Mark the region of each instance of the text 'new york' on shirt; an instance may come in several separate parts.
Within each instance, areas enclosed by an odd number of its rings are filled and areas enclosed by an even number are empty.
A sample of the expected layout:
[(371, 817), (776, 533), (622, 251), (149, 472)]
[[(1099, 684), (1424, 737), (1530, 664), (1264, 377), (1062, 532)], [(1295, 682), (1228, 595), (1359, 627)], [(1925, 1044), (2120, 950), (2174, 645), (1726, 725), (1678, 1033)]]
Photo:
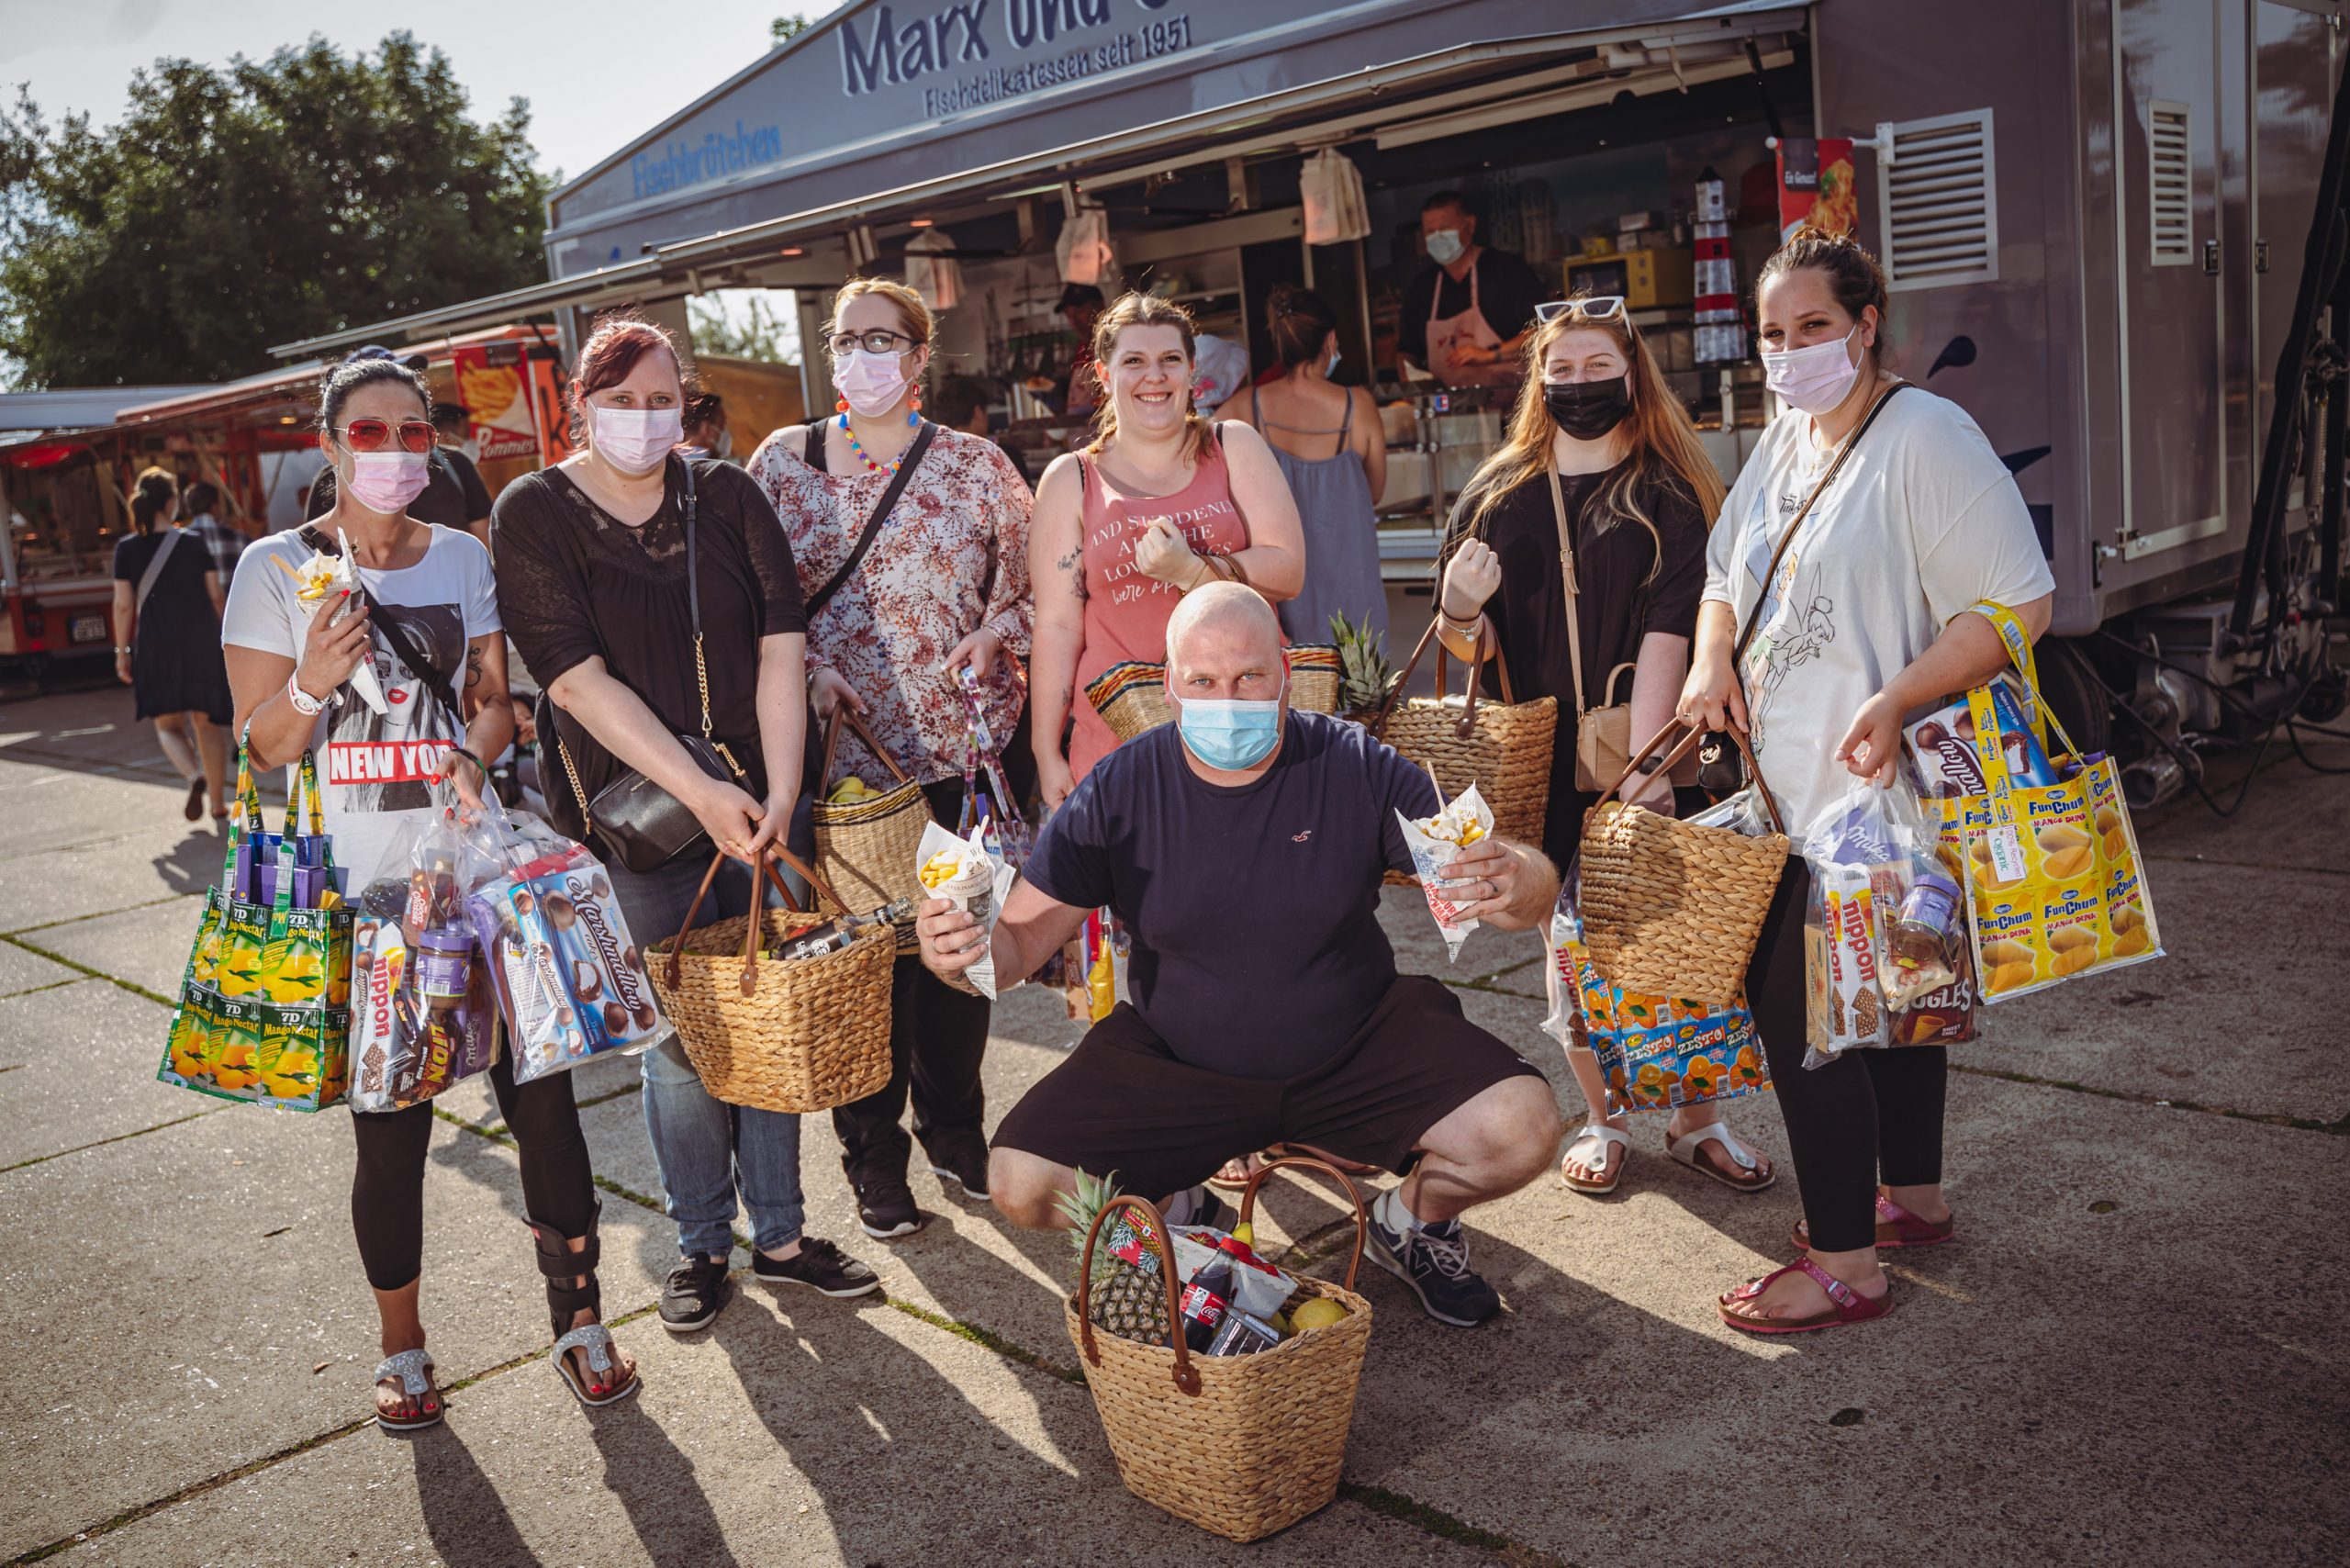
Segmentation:
[(1384, 993), (1396, 974), (1392, 948), (1377, 919), (1382, 872), (1412, 869), (1394, 812), (1423, 818), (1438, 809), (1434, 788), (1422, 771), (1357, 726), (1325, 715), (1291, 712), (1274, 764), (1254, 783), (1229, 788), (1209, 784), (1190, 767), (1174, 724), (1152, 730), (1103, 758), (1046, 824), (1025, 874), (1048, 897), (1079, 907), (1108, 906), (1125, 921), (1135, 943), (1129, 980), (1135, 1007), (1178, 1058), (1213, 1071), (1256, 1079), (1290, 1079), (1315, 1069), (1339, 1049)]

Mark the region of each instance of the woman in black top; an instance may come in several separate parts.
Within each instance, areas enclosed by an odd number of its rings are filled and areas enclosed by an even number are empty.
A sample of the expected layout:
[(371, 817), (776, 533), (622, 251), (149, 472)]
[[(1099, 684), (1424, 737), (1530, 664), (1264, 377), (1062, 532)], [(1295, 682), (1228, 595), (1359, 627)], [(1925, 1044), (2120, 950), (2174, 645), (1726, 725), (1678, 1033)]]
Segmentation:
[(129, 505), (134, 531), (118, 543), (113, 560), (113, 604), (117, 678), (134, 689), (137, 717), (152, 720), (163, 754), (189, 786), (183, 816), (197, 822), (208, 791), (212, 818), (226, 819), (227, 742), (233, 707), (220, 645), (220, 615), (226, 595), (207, 539), (173, 525), (179, 499), (177, 484), (167, 471), (151, 466), (140, 476)]
[[(726, 867), (705, 910), (710, 920), (747, 913), (757, 898), (748, 867), (787, 831), (799, 788), (805, 734), (805, 616), (789, 543), (770, 504), (742, 469), (713, 460), (676, 457), (687, 388), (674, 344), (653, 324), (625, 316), (605, 318), (583, 347), (571, 389), (576, 456), (509, 485), (492, 510), (500, 620), (557, 711), (554, 734), (541, 734), (543, 787), (556, 827), (591, 844), (584, 803), (629, 767), (686, 803), (723, 853), (744, 864)], [(683, 1254), (660, 1303), (664, 1326), (680, 1333), (705, 1327), (726, 1303), (737, 1188), (752, 1221), (755, 1272), (841, 1296), (872, 1291), (878, 1278), (824, 1239), (803, 1236), (797, 1116), (722, 1103), (707, 1093), (674, 1034), (643, 1054), (644, 1112)], [(679, 932), (708, 863), (691, 855), (646, 876), (632, 875), (607, 852), (607, 868), (633, 936), (647, 947)], [(739, 784), (705, 775), (675, 736), (703, 732), (684, 515), (688, 478), (693, 486), (701, 671), (707, 673), (710, 734), (743, 773)]]
[[(1505, 660), (1520, 697), (1555, 696), (1560, 716), (1542, 847), (1562, 871), (1572, 860), (1594, 792), (1577, 789), (1575, 671), (1551, 473), (1572, 532), (1583, 708), (1629, 700), (1635, 745), (1668, 723), (1684, 676), (1704, 582), (1707, 533), (1725, 487), (1619, 298), (1545, 305), (1528, 350), (1532, 374), (1519, 394), (1505, 442), (1476, 472), (1454, 510), (1441, 557), (1438, 634), (1452, 653), (1468, 659), (1482, 626)], [(1592, 1050), (1581, 1046), (1566, 1053), (1591, 1114), (1563, 1156), (1561, 1180), (1576, 1191), (1597, 1195), (1614, 1191), (1629, 1148), (1623, 1114), (1606, 1116), (1606, 1083)], [(1731, 1138), (1713, 1104), (1674, 1108), (1666, 1131), (1670, 1154), (1741, 1192), (1758, 1192), (1774, 1178), (1769, 1161)], [(1669, 778), (1654, 774), (1626, 794), (1651, 810), (1674, 810)], [(1627, 691), (1610, 675), (1626, 664), (1633, 666)]]

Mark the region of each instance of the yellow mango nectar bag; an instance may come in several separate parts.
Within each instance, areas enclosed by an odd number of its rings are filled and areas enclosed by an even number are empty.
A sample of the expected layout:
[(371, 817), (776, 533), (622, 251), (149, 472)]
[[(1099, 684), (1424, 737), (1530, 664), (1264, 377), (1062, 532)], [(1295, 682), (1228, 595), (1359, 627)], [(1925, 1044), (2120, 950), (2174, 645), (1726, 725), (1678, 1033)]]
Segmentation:
[[(1980, 996), (1986, 1002), (2002, 1002), (2075, 978), (2163, 956), (2153, 903), (2129, 812), (2109, 755), (2081, 756), (2039, 696), (2028, 636), (2010, 610), (1986, 602), (1972, 608), (1996, 625), (2025, 685), (2026, 711), (2017, 714), (2008, 694), (1986, 683), (1967, 694), (1975, 757), (1985, 789), (1954, 801), (1964, 842), (1970, 931)], [(2065, 749), (2048, 754), (2046, 781), (2035, 778), (2042, 720)]]

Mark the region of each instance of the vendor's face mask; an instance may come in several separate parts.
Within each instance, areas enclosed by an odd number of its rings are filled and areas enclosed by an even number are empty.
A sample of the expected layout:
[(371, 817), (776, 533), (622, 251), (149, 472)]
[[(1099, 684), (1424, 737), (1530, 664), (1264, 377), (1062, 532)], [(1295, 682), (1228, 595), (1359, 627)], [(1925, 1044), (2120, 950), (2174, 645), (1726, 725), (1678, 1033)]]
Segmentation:
[(1460, 235), (1457, 230), (1446, 229), (1437, 230), (1427, 235), (1425, 241), (1427, 253), (1438, 265), (1449, 265), (1458, 261), (1464, 252), (1465, 246)]
[(371, 511), (386, 515), (399, 515), (427, 487), (430, 480), (429, 454), (400, 451), (352, 453), (352, 468), (344, 481), (352, 497)]
[(597, 453), (624, 474), (646, 474), (661, 464), (668, 452), (682, 441), (682, 411), (679, 408), (626, 409), (590, 405), (593, 443)]
[(1223, 771), (1242, 771), (1258, 764), (1273, 751), (1280, 739), (1281, 700), (1278, 698), (1267, 700), (1180, 698), (1179, 727), (1184, 744), (1203, 763)]

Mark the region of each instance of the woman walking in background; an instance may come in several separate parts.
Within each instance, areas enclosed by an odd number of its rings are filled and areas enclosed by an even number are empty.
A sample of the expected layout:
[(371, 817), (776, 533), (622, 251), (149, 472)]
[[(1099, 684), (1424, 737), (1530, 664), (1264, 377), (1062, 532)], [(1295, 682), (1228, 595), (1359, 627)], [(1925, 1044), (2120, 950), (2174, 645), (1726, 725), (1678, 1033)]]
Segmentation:
[[(1084, 685), (1121, 661), (1165, 662), (1165, 629), (1182, 593), (1208, 580), (1242, 580), (1277, 606), (1298, 594), (1306, 565), (1296, 508), (1271, 451), (1255, 430), (1214, 423), (1192, 405), (1194, 324), (1181, 306), (1132, 292), (1119, 298), (1094, 324), (1091, 350), (1107, 393), (1096, 412), (1097, 436), (1085, 449), (1056, 459), (1040, 483), (1029, 543), (1029, 572), (1036, 600), (1030, 689), (1032, 737), (1044, 803), (1056, 808), (1118, 740), (1083, 695)], [(1065, 719), (1071, 730), (1065, 754), (1061, 737)]]
[[(1685, 675), (1705, 574), (1707, 532), (1722, 501), (1722, 482), (1620, 297), (1598, 297), (1540, 306), (1528, 353), (1533, 373), (1520, 386), (1506, 441), (1466, 486), (1449, 529), (1438, 609), (1440, 638), (1458, 657), (1471, 658), (1481, 630), (1505, 663), (1520, 696), (1555, 696), (1561, 711), (1542, 847), (1559, 868), (1569, 867), (1595, 790), (1577, 787), (1576, 713), (1628, 700), (1635, 745), (1666, 724)], [(1598, 1196), (1615, 1191), (1630, 1148), (1625, 1114), (1609, 1114), (1606, 1077), (1586, 1041), (1566, 1053), (1586, 1104), (1586, 1123), (1565, 1148), (1560, 1177), (1572, 1190)], [(1742, 1193), (1759, 1192), (1775, 1178), (1770, 1161), (1733, 1138), (1715, 1104), (1674, 1107), (1664, 1132), (1671, 1157)], [(1653, 772), (1627, 796), (1654, 811), (1675, 809), (1670, 779)], [(1561, 534), (1571, 540), (1574, 592), (1570, 604)], [(1628, 695), (1613, 677), (1623, 665), (1632, 668)]]
[(188, 785), (183, 815), (189, 823), (200, 820), (208, 795), (212, 819), (226, 819), (227, 743), (233, 706), (219, 640), (226, 589), (208, 537), (174, 525), (179, 498), (177, 485), (167, 470), (151, 466), (139, 476), (130, 503), (133, 532), (118, 542), (114, 554), (112, 599), (117, 678), (134, 690), (136, 717), (152, 721), (163, 755)]
[[(824, 339), (842, 407), (835, 417), (775, 431), (747, 465), (784, 523), (810, 610), (808, 663), (812, 708), (823, 723), (845, 702), (924, 793), (933, 818), (952, 829), (962, 812), (968, 717), (960, 672), (970, 671), (991, 737), (1013, 733), (1023, 701), (1018, 662), (1028, 654), (1031, 608), (1027, 577), (1028, 488), (1007, 456), (986, 438), (922, 421), (918, 390), (930, 358), (934, 319), (917, 293), (893, 281), (854, 280), (838, 293)], [(884, 1239), (918, 1230), (923, 1219), (906, 1179), (913, 1142), (900, 1124), (909, 1101), (930, 1169), (976, 1203), (989, 1200), (981, 1070), (990, 1009), (987, 999), (946, 986), (911, 952), (897, 958), (892, 984), (891, 1078), (881, 1091), (832, 1113), (864, 1230)], [(884, 788), (893, 775), (845, 725), (823, 790), (853, 775)], [(904, 484), (886, 515), (878, 510), (903, 471)]]
[(1375, 400), (1368, 388), (1341, 386), (1330, 379), (1340, 361), (1336, 314), (1319, 295), (1285, 284), (1274, 289), (1268, 308), (1268, 328), (1283, 373), (1223, 403), (1216, 417), (1256, 428), (1268, 442), (1298, 509), (1305, 554), (1305, 577), (1298, 595), (1277, 607), (1284, 634), (1292, 644), (1331, 641), (1331, 617), (1340, 613), (1383, 642), (1387, 627), (1385, 591), (1380, 572), (1375, 509), (1385, 484), (1386, 443)]

